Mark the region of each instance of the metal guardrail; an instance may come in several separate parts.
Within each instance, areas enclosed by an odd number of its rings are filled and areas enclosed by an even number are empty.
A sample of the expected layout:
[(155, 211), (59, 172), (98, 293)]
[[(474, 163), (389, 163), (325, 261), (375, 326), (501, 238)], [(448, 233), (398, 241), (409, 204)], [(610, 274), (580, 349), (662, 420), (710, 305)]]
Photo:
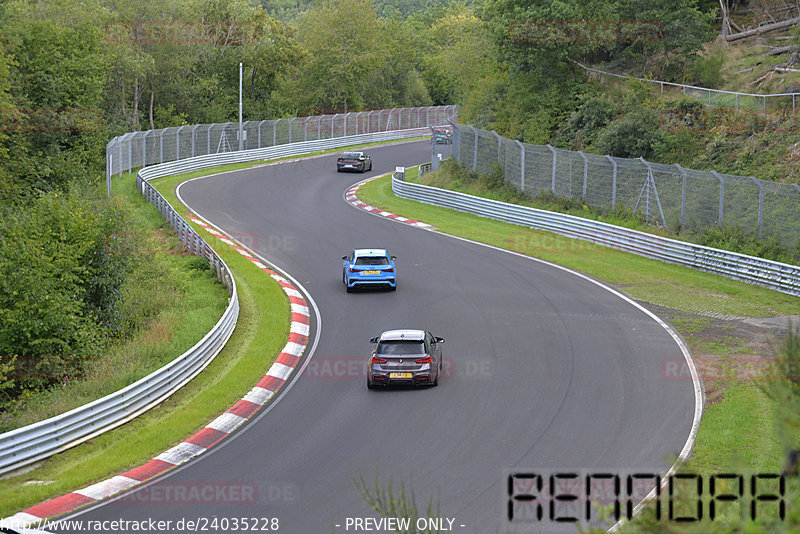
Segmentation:
[(707, 271), (770, 288), (788, 294), (800, 296), (800, 267), (690, 243), (683, 242), (580, 217), (511, 204), (419, 184), (410, 183), (395, 175), (392, 179), (393, 192), (400, 197), (540, 230), (545, 230), (569, 237), (588, 241), (638, 255)]
[(160, 193), (148, 182), (156, 178), (234, 163), (257, 161), (305, 154), (350, 145), (411, 138), (429, 134), (429, 128), (367, 134), (282, 145), (266, 148), (201, 156), (147, 167), (137, 172), (137, 187), (147, 199), (157, 207), (189, 251), (196, 255), (207, 258), (213, 270), (228, 289), (230, 296), (229, 304), (222, 317), (208, 334), (193, 347), (167, 365), (121, 390), (55, 417), (0, 434), (0, 475), (14, 471), (68, 449), (111, 429), (121, 425), (162, 402), (204, 369), (223, 347), (235, 327), (238, 316), (239, 306), (235, 283), (225, 263), (174, 209)]

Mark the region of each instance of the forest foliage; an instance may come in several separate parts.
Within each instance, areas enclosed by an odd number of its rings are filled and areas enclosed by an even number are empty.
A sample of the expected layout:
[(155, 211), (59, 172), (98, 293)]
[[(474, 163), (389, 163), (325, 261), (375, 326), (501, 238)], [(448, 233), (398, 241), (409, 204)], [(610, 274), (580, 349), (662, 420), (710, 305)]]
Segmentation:
[[(239, 63), (243, 64), (243, 104), (245, 121), (379, 108), (459, 104), (461, 120), (527, 142), (557, 142), (564, 146), (591, 146), (618, 153), (620, 141), (638, 136), (642, 126), (654, 121), (645, 105), (638, 116), (624, 117), (618, 100), (600, 95), (573, 61), (603, 61), (619, 65), (659, 66), (659, 73), (676, 78), (690, 74), (702, 44), (713, 37), (717, 3), (706, 0), (533, 0), (420, 1), (416, 0), (262, 0), (262, 4), (245, 0), (9, 0), (0, 3), (0, 352), (0, 410), (26, 390), (47, 388), (80, 376), (85, 362), (98, 354), (108, 342), (126, 334), (121, 301), (135, 248), (125, 231), (127, 220), (101, 193), (105, 143), (120, 133), (190, 124), (238, 120)], [(636, 156), (667, 146), (659, 135), (639, 140)]]

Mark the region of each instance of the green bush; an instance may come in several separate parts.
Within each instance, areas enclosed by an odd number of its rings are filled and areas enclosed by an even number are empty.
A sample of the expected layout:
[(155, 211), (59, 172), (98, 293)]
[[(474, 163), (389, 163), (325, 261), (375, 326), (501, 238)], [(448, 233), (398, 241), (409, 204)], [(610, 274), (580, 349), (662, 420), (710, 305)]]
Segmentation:
[(659, 128), (659, 118), (655, 111), (647, 109), (630, 113), (611, 122), (598, 136), (595, 146), (600, 153), (607, 154), (618, 157), (636, 158), (640, 157), (649, 158), (653, 154), (655, 146), (661, 139), (662, 134)]
[(119, 215), (107, 202), (93, 196), (90, 188), (76, 188), (68, 193), (51, 192), (42, 194), (23, 209), (8, 209), (0, 222), (0, 363), (2, 374), (0, 381), (13, 383), (11, 390), (17, 394), (27, 389), (43, 389), (81, 375), (88, 360), (98, 355), (104, 344), (107, 331), (115, 326), (115, 311), (128, 264), (124, 241), (119, 234), (123, 224)]
[(760, 238), (754, 235), (746, 234), (741, 227), (732, 225), (724, 225), (723, 227), (713, 226), (708, 226), (697, 232), (694, 237), (698, 244), (763, 258), (790, 263), (798, 262), (797, 251), (793, 254), (776, 236)]
[(581, 149), (585, 146), (593, 143), (598, 132), (612, 121), (615, 116), (616, 105), (606, 95), (598, 95), (586, 99), (579, 108), (571, 114), (562, 133), (565, 141), (577, 148)]
[(707, 57), (697, 56), (691, 62), (689, 68), (689, 79), (687, 83), (703, 87), (715, 89), (721, 87), (724, 83), (723, 65), (724, 61), (722, 54), (714, 54)]

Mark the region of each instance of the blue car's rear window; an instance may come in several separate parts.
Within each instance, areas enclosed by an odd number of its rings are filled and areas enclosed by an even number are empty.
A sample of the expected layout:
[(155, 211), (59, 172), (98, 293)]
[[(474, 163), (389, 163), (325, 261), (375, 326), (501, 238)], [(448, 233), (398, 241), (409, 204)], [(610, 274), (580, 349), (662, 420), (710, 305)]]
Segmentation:
[(387, 355), (417, 355), (425, 353), (424, 344), (422, 341), (404, 341), (399, 340), (395, 341), (385, 341), (378, 344), (376, 353)]
[(357, 257), (355, 263), (357, 265), (389, 265), (389, 260), (385, 257)]

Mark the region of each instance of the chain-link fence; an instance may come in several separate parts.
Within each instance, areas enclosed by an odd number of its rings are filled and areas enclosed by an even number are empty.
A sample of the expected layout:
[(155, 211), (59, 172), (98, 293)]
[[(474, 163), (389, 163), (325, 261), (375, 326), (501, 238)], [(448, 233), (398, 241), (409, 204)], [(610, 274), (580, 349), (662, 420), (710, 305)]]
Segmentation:
[(649, 162), (642, 159), (618, 158), (559, 149), (548, 145), (532, 145), (504, 138), (495, 132), (452, 123), (454, 131), (454, 158), (468, 167), (482, 173), (491, 173), (496, 164), (500, 164), (507, 182), (532, 197), (548, 192), (558, 196), (579, 199), (588, 206), (608, 210), (624, 208), (641, 215), (649, 222), (655, 225), (697, 229), (712, 225), (736, 225), (746, 233), (760, 237), (777, 236), (785, 246), (796, 247), (800, 238), (800, 185), (765, 181), (750, 177), (743, 177)]
[[(242, 150), (261, 148), (302, 141), (310, 141), (354, 135), (432, 126), (445, 123), (456, 114), (456, 106), (438, 106), (434, 107), (399, 108), (284, 119), (242, 122)], [(200, 124), (128, 133), (112, 139), (106, 146), (107, 178), (135, 168), (202, 155), (235, 151), (239, 149), (239, 122)]]
[[(788, 115), (796, 116), (800, 102), (800, 93), (761, 94), (745, 93), (706, 88), (682, 84), (642, 78), (634, 78), (640, 81), (650, 84), (662, 96), (666, 94), (681, 94), (711, 106), (719, 106), (766, 116), (778, 117)], [(617, 81), (631, 78), (626, 76), (591, 68), (576, 62), (589, 76), (597, 79), (601, 82), (606, 81)]]

